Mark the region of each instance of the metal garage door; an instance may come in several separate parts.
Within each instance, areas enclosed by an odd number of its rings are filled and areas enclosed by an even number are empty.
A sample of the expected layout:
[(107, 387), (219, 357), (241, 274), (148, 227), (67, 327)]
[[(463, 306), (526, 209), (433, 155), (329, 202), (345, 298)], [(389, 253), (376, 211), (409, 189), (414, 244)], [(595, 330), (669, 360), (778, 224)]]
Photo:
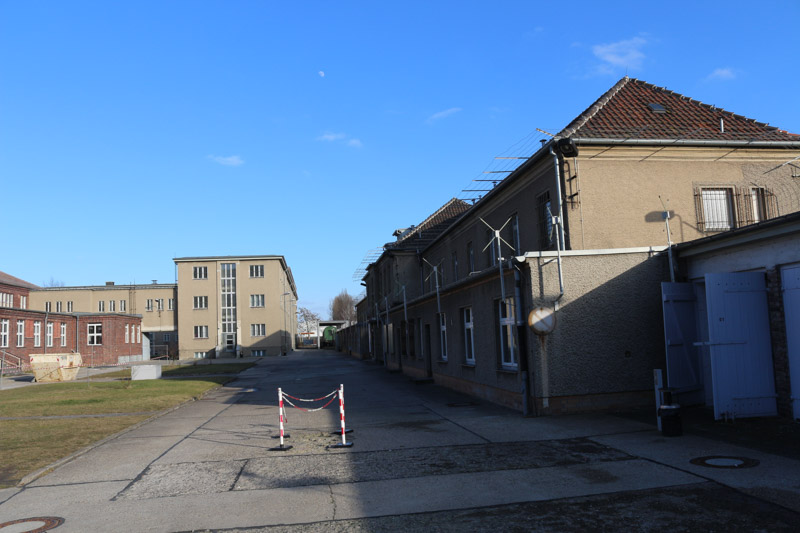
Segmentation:
[(792, 406), (794, 419), (800, 418), (800, 265), (782, 268), (782, 275), (783, 298), (786, 326), (790, 379), (792, 395)]
[(765, 278), (764, 273), (723, 273), (705, 275), (708, 312), (709, 339), (712, 373), (715, 418), (731, 417), (773, 416), (777, 414), (774, 382)]

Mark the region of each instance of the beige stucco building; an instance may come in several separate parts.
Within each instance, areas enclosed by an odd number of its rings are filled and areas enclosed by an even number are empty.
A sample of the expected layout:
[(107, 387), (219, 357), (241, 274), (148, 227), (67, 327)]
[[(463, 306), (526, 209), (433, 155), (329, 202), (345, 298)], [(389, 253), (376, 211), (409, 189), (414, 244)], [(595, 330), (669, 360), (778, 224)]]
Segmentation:
[(292, 274), (283, 256), (265, 255), (259, 256), (188, 257), (174, 259), (178, 274), (177, 304), (181, 310), (178, 326), (180, 341), (179, 358), (190, 358), (276, 355), (293, 350), (296, 330), (297, 291)]
[(154, 283), (148, 284), (117, 285), (113, 281), (101, 286), (83, 286), (38, 288), (30, 291), (30, 308), (46, 312), (83, 313), (122, 313), (142, 316), (141, 333), (146, 336), (145, 348), (149, 350), (150, 356), (175, 356), (178, 351), (178, 342), (177, 284)]
[[(346, 349), (373, 357), (415, 378), (426, 379), (535, 414), (630, 407), (652, 402), (652, 370), (664, 367), (663, 323), (660, 308), (660, 283), (671, 279), (666, 246), (747, 226), (800, 210), (800, 137), (626, 76), (473, 205), (452, 199), (419, 225), (395, 232), (396, 240), (385, 244), (381, 256), (368, 267), (364, 278), (367, 294), (361, 326), (369, 335), (348, 335), (358, 343)], [(554, 324), (549, 332), (535, 332), (525, 323), (533, 310)]]

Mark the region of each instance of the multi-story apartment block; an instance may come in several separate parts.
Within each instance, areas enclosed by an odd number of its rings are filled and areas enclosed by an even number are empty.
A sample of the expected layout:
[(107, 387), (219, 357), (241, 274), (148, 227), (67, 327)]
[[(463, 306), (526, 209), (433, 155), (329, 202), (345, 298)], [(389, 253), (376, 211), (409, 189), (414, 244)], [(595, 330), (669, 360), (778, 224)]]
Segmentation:
[(47, 312), (68, 313), (113, 313), (142, 315), (141, 325), (145, 350), (151, 357), (162, 356), (177, 356), (178, 350), (177, 283), (159, 283), (155, 282), (148, 284), (139, 284), (117, 285), (113, 281), (101, 286), (82, 286), (35, 288), (30, 291), (30, 308)]
[(178, 327), (180, 341), (179, 358), (189, 358), (255, 356), (284, 354), (293, 349), (296, 326), (297, 291), (292, 274), (283, 256), (265, 255), (259, 256), (190, 257), (175, 258), (178, 274), (178, 305), (181, 311)]

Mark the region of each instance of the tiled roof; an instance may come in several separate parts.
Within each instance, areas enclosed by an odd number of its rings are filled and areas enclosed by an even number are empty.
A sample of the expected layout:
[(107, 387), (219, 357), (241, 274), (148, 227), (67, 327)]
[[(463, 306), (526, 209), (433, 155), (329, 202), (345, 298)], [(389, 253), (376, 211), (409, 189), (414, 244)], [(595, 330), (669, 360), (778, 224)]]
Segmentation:
[(0, 284), (4, 284), (14, 286), (22, 287), (32, 289), (37, 289), (41, 287), (33, 284), (10, 275), (4, 272), (0, 271)]
[(385, 249), (400, 250), (422, 248), (431, 242), (452, 224), (459, 217), (465, 212), (471, 208), (471, 205), (459, 199), (453, 198), (446, 203), (417, 226), (400, 237), (397, 241), (388, 243), (384, 247)]
[[(800, 135), (790, 133), (768, 125), (692, 99), (672, 91), (632, 78), (624, 77), (556, 136), (583, 139), (655, 139), (682, 140), (800, 142)], [(660, 104), (664, 109), (663, 113), (654, 112), (647, 104)]]

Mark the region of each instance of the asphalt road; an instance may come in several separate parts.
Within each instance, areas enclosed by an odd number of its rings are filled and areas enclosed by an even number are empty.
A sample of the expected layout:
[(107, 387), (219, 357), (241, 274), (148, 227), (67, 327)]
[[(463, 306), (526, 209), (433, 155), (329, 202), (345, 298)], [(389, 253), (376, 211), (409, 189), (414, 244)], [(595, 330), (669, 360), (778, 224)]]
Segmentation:
[[(796, 531), (800, 513), (800, 461), (697, 436), (665, 438), (647, 423), (606, 414), (532, 418), (431, 385), (418, 385), (399, 374), (389, 374), (381, 367), (332, 352), (298, 351), (287, 357), (264, 358), (235, 382), (89, 450), (20, 488), (0, 490), (0, 533), (17, 533), (45, 525), (41, 519), (2, 527), (2, 523), (50, 516), (56, 532), (115, 531), (522, 531), (651, 530), (708, 531)], [(335, 390), (344, 385), (349, 448), (331, 448), (340, 441), (338, 401), (317, 412), (304, 412), (287, 405), (287, 450), (276, 452), (278, 427), (277, 388), (297, 398), (320, 398)], [(714, 468), (689, 462), (703, 456), (743, 457), (759, 462), (751, 468)], [(304, 406), (322, 406), (323, 402), (295, 403)]]

